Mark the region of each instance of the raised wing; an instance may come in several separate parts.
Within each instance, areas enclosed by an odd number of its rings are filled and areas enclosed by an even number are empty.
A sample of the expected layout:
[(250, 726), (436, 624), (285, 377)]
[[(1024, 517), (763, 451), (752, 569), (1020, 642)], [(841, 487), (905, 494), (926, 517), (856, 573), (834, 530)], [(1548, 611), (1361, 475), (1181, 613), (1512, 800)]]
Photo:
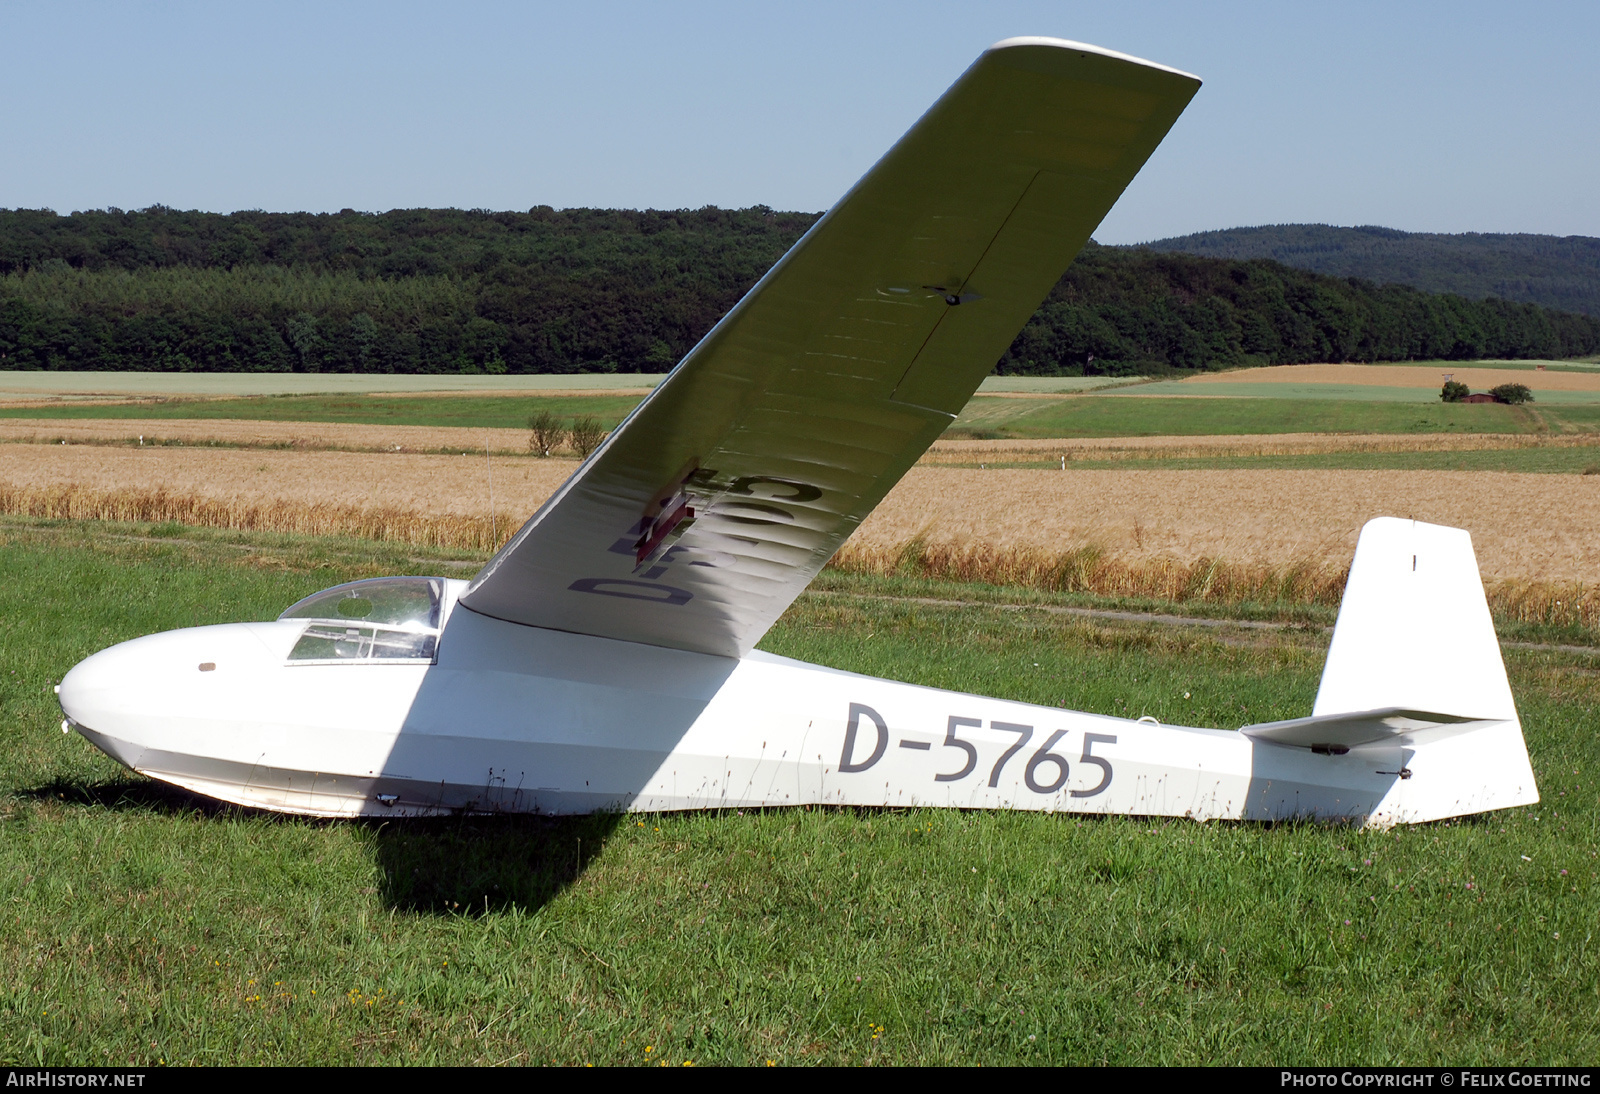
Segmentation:
[(991, 47), (872, 169), (748, 293), (475, 578), (461, 602), (476, 611), (513, 622), (727, 656), (747, 653), (900, 477), (953, 420), (1198, 89), (1196, 77), (1061, 39), (1018, 38)]

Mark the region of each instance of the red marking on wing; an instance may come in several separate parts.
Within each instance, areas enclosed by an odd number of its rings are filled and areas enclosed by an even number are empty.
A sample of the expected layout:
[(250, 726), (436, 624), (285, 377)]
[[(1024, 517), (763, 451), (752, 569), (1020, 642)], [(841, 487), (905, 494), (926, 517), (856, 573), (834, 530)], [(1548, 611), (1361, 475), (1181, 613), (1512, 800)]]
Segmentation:
[(662, 515), (658, 516), (635, 546), (637, 564), (642, 564), (683, 520), (694, 518), (694, 510), (689, 504), (690, 498), (685, 495), (678, 498), (672, 508), (663, 511)]

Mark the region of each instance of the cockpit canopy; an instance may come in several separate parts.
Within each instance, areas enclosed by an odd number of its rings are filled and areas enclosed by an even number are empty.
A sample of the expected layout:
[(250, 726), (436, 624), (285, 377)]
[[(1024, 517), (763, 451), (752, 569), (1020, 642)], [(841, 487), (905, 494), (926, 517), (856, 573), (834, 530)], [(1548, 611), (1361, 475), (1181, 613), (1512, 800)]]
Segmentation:
[(326, 589), (297, 602), (280, 615), (280, 621), (306, 620), (310, 622), (288, 657), (291, 662), (330, 663), (362, 662), (369, 663), (432, 661), (435, 656), (445, 597), (445, 581), (437, 577), (395, 577), (356, 581)]

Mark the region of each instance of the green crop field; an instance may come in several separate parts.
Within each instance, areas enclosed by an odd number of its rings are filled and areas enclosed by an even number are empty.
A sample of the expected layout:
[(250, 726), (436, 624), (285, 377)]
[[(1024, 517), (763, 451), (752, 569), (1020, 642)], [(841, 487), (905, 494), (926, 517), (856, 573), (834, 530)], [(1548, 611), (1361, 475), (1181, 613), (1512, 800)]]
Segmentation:
[[(666, 373), (593, 373), (489, 375), (339, 373), (240, 373), (0, 370), (0, 399), (237, 398), (301, 395), (488, 394), (559, 395), (575, 391), (598, 391), (652, 388), (665, 378)], [(991, 376), (984, 379), (979, 390), (990, 392), (1074, 393), (1141, 382), (1139, 378), (1095, 376)]]
[[(1228, 435), (1297, 432), (1346, 433), (1504, 433), (1590, 431), (1600, 428), (1600, 405), (1571, 404), (1530, 406), (1418, 404), (1285, 398), (1177, 397), (1137, 397), (1099, 394), (1052, 398), (976, 396), (953, 424), (949, 437), (1050, 438), (1174, 435)], [(607, 428), (619, 422), (640, 400), (630, 395), (532, 396), (423, 395), (407, 396), (308, 395), (96, 405), (61, 404), (0, 408), (0, 418), (57, 419), (229, 419), (437, 426), (522, 428), (531, 414), (550, 409), (563, 419), (591, 413)]]
[(1409, 403), (1326, 399), (1138, 396), (1111, 394), (1039, 400), (977, 395), (965, 408), (948, 435), (993, 438), (1040, 438), (1264, 434), (1294, 432), (1333, 433), (1503, 433), (1591, 431), (1600, 426), (1600, 406), (1578, 404), (1515, 406), (1484, 404)]
[[(6, 1064), (247, 1063), (922, 1063), (1585, 1064), (1600, 1051), (1600, 859), (1600, 683), (1594, 655), (1551, 647), (1507, 651), (1543, 801), (1540, 806), (1383, 833), (1312, 824), (1257, 825), (924, 810), (783, 810), (568, 819), (485, 818), (403, 823), (315, 822), (219, 807), (124, 772), (76, 736), (61, 735), (51, 687), (76, 660), (110, 643), (167, 627), (272, 616), (302, 594), (358, 575), (448, 569), (451, 560), (374, 543), (8, 519), (0, 522), (0, 1054)], [(1318, 626), (1249, 631), (1075, 618), (1032, 609), (1042, 594), (828, 575), (782, 619), (763, 648), (857, 671), (1079, 709), (1230, 727), (1309, 711), (1327, 638)]]
[[(1600, 369), (1600, 358), (1588, 357), (1564, 359), (1498, 359), (1490, 358), (1467, 361), (1452, 361), (1439, 359), (1423, 361), (1409, 361), (1404, 363), (1411, 366), (1436, 368), (1443, 371), (1464, 367), (1491, 368), (1498, 370), (1567, 372), (1586, 373)], [(1370, 364), (1381, 366), (1391, 362), (1371, 362)]]
[[(1452, 470), (1573, 474), (1600, 474), (1600, 437), (1596, 437), (1592, 446), (1512, 448), (1508, 447), (1460, 451), (1328, 452), (1281, 455), (1247, 455), (1162, 458), (1159, 449), (1124, 454), (1115, 460), (1084, 458), (1076, 452), (1067, 465), (1075, 470), (1212, 470), (1233, 469), (1280, 470)], [(941, 466), (1057, 469), (1059, 460), (1043, 459), (1007, 461), (988, 455), (959, 463), (941, 459)]]
[(570, 391), (652, 388), (665, 373), (592, 373), (496, 375), (337, 373), (95, 371), (0, 370), (0, 399), (214, 397), (218, 398), (293, 395), (365, 395), (407, 393), (496, 393), (557, 394)]
[(423, 395), (409, 396), (308, 395), (93, 405), (65, 404), (0, 408), (0, 418), (245, 420), (493, 428), (526, 428), (529, 417), (547, 409), (564, 421), (580, 415), (594, 415), (605, 429), (614, 428), (640, 401), (640, 397), (607, 395), (538, 396)]
[[(1159, 381), (1125, 389), (1119, 393), (1144, 397), (1163, 396), (1225, 398), (1309, 399), (1354, 402), (1395, 402), (1417, 404), (1437, 404), (1440, 400), (1439, 387), (1415, 387), (1311, 382), (1303, 383), (1262, 382), (1211, 382), (1196, 384), (1179, 381)], [(1589, 405), (1600, 404), (1600, 391), (1557, 391), (1538, 391), (1537, 400), (1540, 404), (1551, 403)]]
[[(1412, 389), (1341, 385), (1131, 383), (1100, 378), (990, 377), (951, 427), (948, 437), (1041, 439), (1170, 435), (1226, 435), (1298, 432), (1335, 433), (1489, 433), (1586, 432), (1600, 430), (1600, 393), (1546, 392), (1531, 406), (1443, 404), (1433, 394)], [(521, 429), (531, 415), (547, 409), (563, 419), (593, 414), (606, 429), (615, 426), (639, 401), (639, 395), (560, 394), (560, 388), (529, 385), (526, 393), (488, 394), (484, 384), (458, 390), (420, 390), (410, 393), (356, 385), (344, 393), (254, 393), (249, 385), (229, 387), (225, 380), (255, 381), (251, 376), (196, 377), (215, 383), (190, 393), (123, 403), (88, 403), (77, 401), (20, 402), (0, 409), (0, 418), (55, 419), (224, 419)], [(444, 377), (441, 381), (487, 381), (494, 377)], [(369, 377), (323, 377), (329, 381), (383, 380)], [(31, 383), (50, 374), (17, 374)], [(575, 380), (566, 376), (522, 379)]]

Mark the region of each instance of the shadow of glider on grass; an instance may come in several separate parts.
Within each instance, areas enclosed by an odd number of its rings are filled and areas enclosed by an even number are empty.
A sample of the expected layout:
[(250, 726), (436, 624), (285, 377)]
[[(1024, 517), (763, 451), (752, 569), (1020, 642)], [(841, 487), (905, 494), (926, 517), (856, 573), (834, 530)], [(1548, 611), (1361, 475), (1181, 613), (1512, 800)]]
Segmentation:
[(701, 342), (470, 583), (436, 578), (377, 579), (326, 590), (293, 606), (276, 622), (201, 627), (136, 639), (87, 658), (60, 685), (65, 724), (132, 769), (229, 802), (303, 814), (405, 816), (459, 811), (569, 813), (823, 804), (1023, 809), (1226, 818), (1346, 818), (1376, 824), (1425, 820), (1536, 801), (1536, 789), (1467, 533), (1383, 519), (1363, 531), (1312, 717), (1230, 731), (1137, 722), (930, 689), (820, 667), (754, 651), (754, 645), (871, 510), (957, 414), (1200, 86), (1193, 76), (1099, 49), (1053, 39), (1017, 38), (992, 46)]

